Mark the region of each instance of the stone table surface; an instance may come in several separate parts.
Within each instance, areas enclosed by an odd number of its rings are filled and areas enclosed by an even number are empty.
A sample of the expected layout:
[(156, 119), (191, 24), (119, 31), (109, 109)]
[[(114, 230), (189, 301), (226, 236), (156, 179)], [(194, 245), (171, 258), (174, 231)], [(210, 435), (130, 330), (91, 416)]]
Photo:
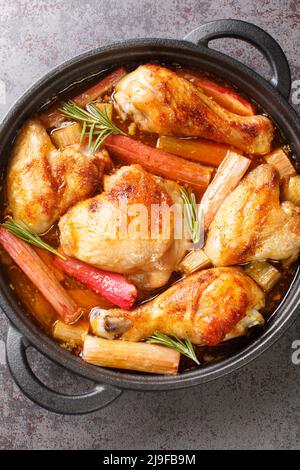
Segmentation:
[[(156, 393), (127, 391), (110, 406), (93, 414), (82, 416), (61, 416), (43, 410), (24, 397), (12, 380), (5, 361), (5, 341), (8, 323), (3, 313), (0, 313), (0, 413), (0, 449), (163, 449), (270, 448), (300, 448), (300, 366), (292, 365), (292, 341), (300, 338), (300, 321), (296, 322), (282, 338), (262, 356), (241, 370), (214, 382), (188, 390)], [(129, 38), (144, 37), (161, 37), (180, 38), (205, 21), (220, 18), (237, 18), (253, 22), (266, 30), (279, 41), (290, 63), (294, 84), (293, 105), (300, 112), (300, 94), (296, 92), (300, 77), (300, 1), (277, 0), (254, 2), (250, 1), (210, 0), (99, 0), (52, 0), (48, 2), (40, 0), (0, 0), (0, 118), (28, 86), (57, 64), (93, 47)], [(85, 390), (89, 384), (54, 365), (35, 351), (31, 351), (30, 358), (33, 367), (44, 382), (58, 389), (71, 392)], [(261, 55), (250, 46), (230, 39), (214, 42), (211, 46), (228, 53), (254, 68), (261, 74), (268, 76), (268, 67)]]

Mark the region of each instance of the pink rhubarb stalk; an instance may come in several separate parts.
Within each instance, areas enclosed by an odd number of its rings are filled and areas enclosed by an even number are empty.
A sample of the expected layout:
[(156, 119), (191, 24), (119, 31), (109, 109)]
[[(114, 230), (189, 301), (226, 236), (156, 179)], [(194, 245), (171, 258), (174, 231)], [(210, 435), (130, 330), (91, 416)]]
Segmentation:
[[(89, 103), (97, 99), (110, 91), (127, 73), (124, 67), (119, 67), (95, 85), (73, 99), (79, 106), (84, 107)], [(59, 126), (66, 118), (59, 111), (56, 104), (40, 115), (40, 119), (46, 128), (55, 127)]]
[(73, 258), (68, 258), (64, 260), (56, 256), (54, 258), (54, 265), (70, 276), (84, 284), (92, 290), (101, 295), (119, 307), (127, 310), (131, 308), (135, 301), (137, 296), (137, 289), (126, 277), (120, 274), (111, 272), (104, 271)]
[(81, 311), (73, 300), (63, 288), (51, 270), (38, 255), (33, 248), (23, 241), (19, 239), (5, 228), (0, 226), (0, 242), (5, 249), (14, 261), (27, 276), (52, 306), (65, 323), (74, 323), (81, 315)]

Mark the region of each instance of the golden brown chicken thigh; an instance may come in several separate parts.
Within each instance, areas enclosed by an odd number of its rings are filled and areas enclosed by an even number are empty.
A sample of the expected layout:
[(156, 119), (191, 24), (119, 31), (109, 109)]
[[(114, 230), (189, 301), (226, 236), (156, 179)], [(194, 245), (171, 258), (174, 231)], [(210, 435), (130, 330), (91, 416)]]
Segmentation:
[[(160, 287), (166, 283), (175, 267), (184, 255), (186, 248), (186, 242), (183, 238), (174, 239), (174, 214), (170, 210), (170, 218), (163, 219), (163, 211), (152, 217), (152, 222), (156, 219), (157, 229), (151, 232), (151, 211), (158, 207), (171, 208), (176, 202), (181, 212), (183, 207), (178, 184), (151, 175), (146, 172), (138, 165), (122, 166), (112, 176), (106, 176), (104, 180), (104, 192), (94, 197), (81, 202), (74, 206), (59, 221), (61, 247), (66, 254), (103, 269), (130, 275), (137, 285), (141, 285), (146, 289)], [(164, 228), (163, 220), (168, 222)]]
[(102, 174), (102, 167), (97, 157), (90, 157), (80, 152), (75, 148), (70, 147), (62, 151), (56, 149), (45, 129), (37, 119), (31, 119), (25, 123), (18, 136), (13, 149), (7, 176), (7, 192), (9, 209), (15, 220), (23, 222), (38, 233), (46, 232), (56, 220), (72, 205), (80, 200), (92, 195), (100, 186)]
[(209, 230), (204, 250), (215, 266), (225, 266), (244, 263), (253, 260), (262, 260), (266, 259), (281, 260), (297, 256), (300, 248), (300, 209), (289, 202), (280, 203), (279, 175), (274, 167), (268, 164), (262, 164), (254, 169), (245, 177), (234, 191), (227, 197), (214, 218)]
[(267, 117), (261, 115), (245, 117), (236, 115), (224, 109), (212, 99), (203, 94), (201, 90), (191, 83), (170, 70), (160, 66), (147, 64), (140, 66), (134, 71), (126, 75), (117, 85), (114, 97), (115, 105), (123, 118), (131, 118), (143, 130), (163, 135), (196, 136), (230, 144), (248, 153), (264, 154), (270, 151), (270, 145), (273, 138), (273, 124)]
[(91, 312), (90, 321), (93, 332), (98, 335), (109, 338), (119, 338), (130, 341), (141, 341), (158, 331), (168, 335), (175, 335), (182, 339), (188, 336), (193, 343), (198, 344), (214, 345), (224, 340), (239, 334), (250, 326), (263, 323), (263, 318), (257, 310), (264, 306), (264, 294), (251, 278), (247, 276), (243, 270), (238, 268), (216, 268), (198, 272), (176, 283), (153, 300), (131, 311), (125, 311), (120, 309), (100, 310), (96, 308)]

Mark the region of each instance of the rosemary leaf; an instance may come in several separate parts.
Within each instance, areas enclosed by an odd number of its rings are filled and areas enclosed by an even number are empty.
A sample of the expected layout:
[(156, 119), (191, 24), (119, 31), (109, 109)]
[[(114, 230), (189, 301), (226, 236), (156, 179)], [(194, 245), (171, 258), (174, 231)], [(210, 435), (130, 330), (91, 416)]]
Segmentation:
[(180, 190), (182, 198), (184, 203), (186, 219), (187, 224), (191, 239), (193, 243), (197, 243), (200, 241), (201, 231), (201, 222), (198, 209), (196, 200), (194, 192), (189, 192), (184, 188), (181, 187)]
[(184, 341), (175, 336), (172, 338), (160, 332), (155, 332), (154, 335), (147, 339), (147, 342), (153, 344), (160, 344), (175, 350), (189, 358), (195, 362), (196, 364), (200, 365), (200, 363), (196, 356), (193, 346), (187, 335)]
[(35, 232), (23, 222), (21, 223), (16, 222), (13, 218), (10, 218), (0, 225), (7, 229), (7, 230), (18, 238), (30, 244), (48, 251), (66, 261), (66, 257), (64, 256), (57, 250), (42, 240), (36, 232)]
[(89, 149), (91, 149), (92, 143), (95, 127), (95, 123), (93, 123), (90, 128), (89, 133), (88, 132), (89, 136), (88, 145)]
[(80, 139), (80, 144), (82, 143), (84, 136), (86, 132), (86, 122), (83, 122), (83, 123)]
[(102, 112), (90, 103), (84, 109), (71, 100), (67, 102), (62, 102), (61, 107), (59, 110), (63, 115), (82, 124), (81, 142), (86, 133), (88, 137), (88, 149), (93, 153), (99, 149), (107, 137), (112, 134), (121, 134), (125, 135), (127, 134), (117, 127), (109, 118), (106, 111)]

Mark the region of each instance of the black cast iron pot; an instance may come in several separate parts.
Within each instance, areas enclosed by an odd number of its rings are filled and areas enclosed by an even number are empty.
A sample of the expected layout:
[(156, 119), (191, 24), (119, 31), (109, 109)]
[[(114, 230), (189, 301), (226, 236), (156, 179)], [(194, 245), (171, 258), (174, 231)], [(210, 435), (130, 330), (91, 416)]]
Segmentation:
[[(299, 163), (300, 163), (300, 123), (298, 117), (287, 101), (290, 91), (290, 71), (285, 55), (273, 38), (261, 29), (251, 24), (236, 20), (221, 20), (205, 24), (193, 31), (182, 41), (176, 40), (146, 39), (132, 40), (93, 50), (71, 60), (61, 65), (49, 73), (26, 92), (11, 109), (0, 126), (0, 140), (1, 170), (5, 168), (12, 142), (18, 130), (26, 118), (35, 112), (44, 104), (74, 83), (120, 65), (136, 64), (155, 59), (166, 62), (175, 62), (195, 67), (212, 73), (235, 85), (262, 106), (265, 111), (272, 116), (288, 140)], [(148, 390), (171, 390), (198, 385), (217, 378), (239, 368), (262, 353), (278, 339), (298, 316), (299, 278), (298, 270), (289, 291), (262, 333), (245, 348), (233, 356), (214, 364), (175, 376), (161, 376), (127, 373), (96, 367), (85, 363), (79, 358), (60, 348), (58, 344), (43, 333), (23, 312), (4, 278), (0, 276), (0, 305), (12, 324), (7, 335), (7, 360), (12, 376), (23, 392), (31, 399), (43, 407), (55, 412), (71, 414), (87, 413), (104, 407), (118, 397), (123, 389)], [(97, 384), (92, 392), (76, 396), (59, 394), (49, 389), (36, 378), (29, 366), (26, 356), (26, 350), (31, 344), (52, 360), (77, 374), (93, 381)], [(227, 37), (241, 39), (255, 46), (266, 58), (270, 64), (273, 76), (270, 83), (250, 69), (235, 60), (208, 47), (209, 40)]]

